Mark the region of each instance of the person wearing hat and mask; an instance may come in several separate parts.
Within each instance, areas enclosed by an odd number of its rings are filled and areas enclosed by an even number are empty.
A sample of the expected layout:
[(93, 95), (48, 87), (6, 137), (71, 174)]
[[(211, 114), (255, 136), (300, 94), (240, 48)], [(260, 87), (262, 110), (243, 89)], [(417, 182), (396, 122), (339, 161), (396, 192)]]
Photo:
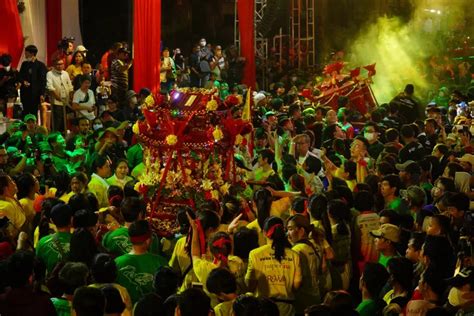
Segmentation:
[(412, 185), (419, 185), (420, 183), (421, 168), (419, 164), (416, 162), (411, 160), (407, 160), (407, 161), (401, 164), (397, 164), (395, 165), (397, 170), (399, 171), (399, 175), (404, 187), (406, 188)]
[(141, 114), (141, 112), (138, 106), (138, 100), (137, 95), (134, 90), (128, 90), (126, 94), (127, 105), (123, 110), (124, 118), (129, 121), (134, 122), (136, 121)]
[(112, 95), (118, 98), (118, 102), (124, 103), (127, 90), (129, 85), (128, 72), (132, 65), (133, 61), (130, 57), (130, 52), (127, 48), (121, 47), (123, 48), (118, 49), (117, 58), (112, 61), (110, 75), (110, 80), (112, 83)]
[(457, 312), (461, 315), (471, 315), (471, 313), (474, 313), (474, 267), (466, 267), (462, 269), (452, 278), (446, 280), (448, 285), (452, 286), (449, 292), (448, 297), (448, 301), (447, 306), (448, 310), (454, 313)]
[(379, 257), (378, 262), (385, 267), (387, 267), (388, 262), (391, 258), (400, 256), (396, 249), (396, 244), (400, 242), (400, 229), (396, 226), (392, 224), (382, 224), (380, 229), (371, 231), (370, 235), (375, 238), (375, 242), (376, 248), (379, 253)]

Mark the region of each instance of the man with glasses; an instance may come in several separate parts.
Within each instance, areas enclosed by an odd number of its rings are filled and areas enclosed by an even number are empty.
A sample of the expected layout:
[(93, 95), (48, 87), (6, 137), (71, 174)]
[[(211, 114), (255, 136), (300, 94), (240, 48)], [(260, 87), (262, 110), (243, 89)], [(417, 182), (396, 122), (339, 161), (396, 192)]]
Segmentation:
[(64, 69), (65, 65), (63, 59), (58, 59), (53, 62), (54, 68), (47, 73), (47, 82), (46, 87), (50, 96), (50, 101), (52, 108), (52, 130), (57, 131), (64, 132), (66, 128), (66, 108), (70, 103), (70, 96), (73, 91), (73, 87), (68, 74)]

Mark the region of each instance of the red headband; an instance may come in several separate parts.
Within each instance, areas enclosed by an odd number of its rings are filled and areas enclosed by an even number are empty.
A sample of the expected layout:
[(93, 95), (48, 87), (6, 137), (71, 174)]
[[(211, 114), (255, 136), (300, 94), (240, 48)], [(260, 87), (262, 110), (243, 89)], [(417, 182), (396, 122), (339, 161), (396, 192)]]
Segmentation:
[(266, 237), (270, 238), (271, 240), (273, 237), (274, 232), (277, 227), (282, 227), (283, 229), (283, 225), (281, 224), (276, 224), (272, 226), (266, 233)]
[(130, 236), (130, 240), (132, 244), (141, 243), (142, 243), (151, 238), (151, 232), (147, 232), (146, 234), (137, 236)]
[(201, 255), (205, 254), (206, 252), (206, 243), (204, 229), (203, 229), (201, 221), (198, 219), (196, 219), (195, 222), (197, 226), (197, 232), (199, 236)]
[(221, 237), (213, 242), (212, 245), (217, 248), (222, 248), (226, 247), (227, 244), (231, 244), (231, 240), (225, 237)]
[(302, 215), (307, 216), (308, 214), (308, 201), (306, 198), (304, 201), (304, 209)]
[(120, 195), (116, 195), (112, 196), (109, 200), (109, 204), (110, 206), (114, 205), (115, 202), (121, 203), (123, 199)]

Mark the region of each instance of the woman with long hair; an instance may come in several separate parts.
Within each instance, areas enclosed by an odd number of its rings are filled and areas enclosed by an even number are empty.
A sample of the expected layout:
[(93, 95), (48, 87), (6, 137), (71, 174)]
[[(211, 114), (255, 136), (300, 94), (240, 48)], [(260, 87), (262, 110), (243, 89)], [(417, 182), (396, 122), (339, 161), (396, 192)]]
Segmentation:
[(67, 67), (65, 71), (69, 74), (71, 82), (74, 81), (75, 77), (83, 74), (82, 67), (83, 62), (85, 61), (85, 57), (83, 53), (81, 51), (77, 51), (73, 54), (72, 59), (72, 63)]
[(293, 246), (292, 249), (300, 255), (302, 275), (303, 281), (301, 287), (296, 295), (295, 308), (297, 314), (303, 314), (306, 308), (314, 304), (318, 304), (321, 300), (320, 293), (319, 280), (322, 279), (322, 249), (318, 247), (318, 238), (314, 226), (310, 224), (309, 219), (305, 216), (301, 214), (295, 214), (288, 219), (287, 224), (287, 230), (288, 238)]
[(249, 261), (245, 280), (249, 290), (255, 292), (257, 297), (268, 297), (278, 305), (281, 316), (294, 315), (295, 310), (293, 305), (296, 291), (302, 285), (302, 277), (300, 259), (299, 255), (295, 251), (291, 250), (291, 244), (287, 241), (283, 220), (280, 218), (273, 216), (266, 219), (263, 228), (267, 244), (251, 251), (249, 255)]

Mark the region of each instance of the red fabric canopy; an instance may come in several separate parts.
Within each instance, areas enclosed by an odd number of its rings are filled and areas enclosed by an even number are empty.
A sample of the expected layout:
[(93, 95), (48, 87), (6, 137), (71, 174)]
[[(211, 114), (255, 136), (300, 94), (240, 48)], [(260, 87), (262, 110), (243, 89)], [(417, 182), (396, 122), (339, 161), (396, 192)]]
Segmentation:
[(238, 6), (239, 31), (240, 35), (240, 55), (246, 59), (242, 83), (246, 84), (246, 85), (255, 89), (256, 79), (255, 49), (254, 13), (254, 0), (238, 0), (237, 6)]
[(12, 56), (12, 65), (15, 69), (17, 67), (22, 54), (24, 43), (22, 30), (16, 0), (0, 0), (0, 10), (2, 18), (2, 27), (0, 27), (0, 54), (7, 53)]
[(147, 87), (154, 93), (160, 92), (160, 66), (161, 54), (160, 50), (161, 36), (161, 0), (134, 0), (134, 44), (133, 48), (134, 58), (134, 88), (136, 92), (142, 88)]

